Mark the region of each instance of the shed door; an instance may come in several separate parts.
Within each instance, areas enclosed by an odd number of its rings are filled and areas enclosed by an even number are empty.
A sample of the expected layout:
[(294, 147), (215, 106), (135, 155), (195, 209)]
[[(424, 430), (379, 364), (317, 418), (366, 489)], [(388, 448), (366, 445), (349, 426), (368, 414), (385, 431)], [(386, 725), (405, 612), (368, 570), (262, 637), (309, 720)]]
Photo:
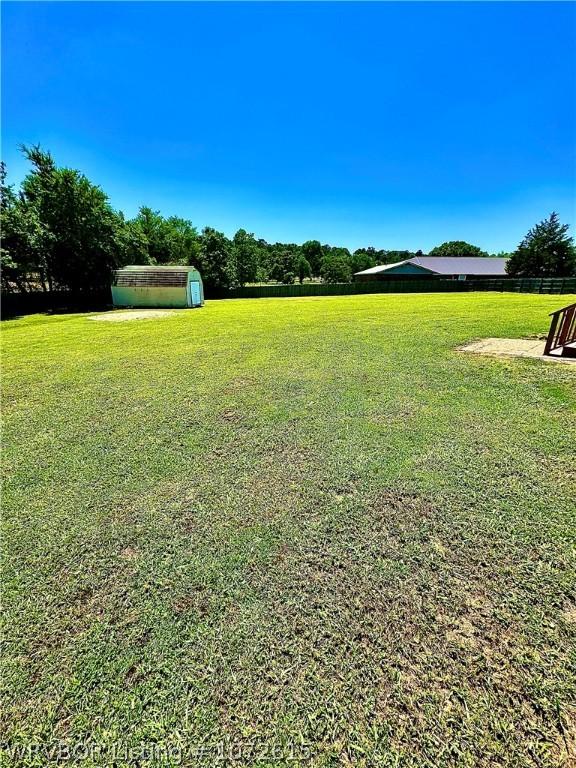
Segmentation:
[(200, 283), (197, 281), (190, 281), (189, 285), (190, 305), (193, 307), (202, 305), (201, 304)]

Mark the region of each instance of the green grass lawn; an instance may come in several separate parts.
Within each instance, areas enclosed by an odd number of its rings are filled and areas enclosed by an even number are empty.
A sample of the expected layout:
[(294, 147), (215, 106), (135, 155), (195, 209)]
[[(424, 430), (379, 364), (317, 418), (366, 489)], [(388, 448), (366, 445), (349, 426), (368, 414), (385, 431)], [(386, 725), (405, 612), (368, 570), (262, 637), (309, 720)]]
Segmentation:
[[(4, 496), (4, 619), (3, 730), (10, 746), (2, 765), (54, 765), (56, 745), (92, 744), (81, 765), (114, 765), (109, 749), (124, 749), (115, 765), (153, 765), (364, 766), (558, 766), (576, 758), (575, 589), (576, 506), (575, 501), (576, 367), (525, 359), (498, 359), (460, 353), (454, 348), (475, 338), (529, 336), (546, 332), (549, 313), (575, 297), (479, 293), (213, 301), (203, 309), (131, 323), (94, 322), (89, 315), (34, 316), (3, 322)], [(142, 746), (157, 750), (137, 762)], [(14, 745), (41, 745), (35, 749), (14, 751)]]

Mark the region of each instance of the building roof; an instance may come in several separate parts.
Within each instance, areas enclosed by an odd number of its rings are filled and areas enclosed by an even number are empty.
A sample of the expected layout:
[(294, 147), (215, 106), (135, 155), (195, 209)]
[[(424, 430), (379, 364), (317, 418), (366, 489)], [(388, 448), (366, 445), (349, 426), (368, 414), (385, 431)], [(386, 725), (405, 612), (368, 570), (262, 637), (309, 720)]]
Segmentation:
[(191, 266), (165, 265), (130, 265), (114, 271), (113, 276), (113, 285), (119, 287), (186, 287), (189, 273), (197, 273), (196, 269)]
[(488, 257), (437, 257), (423, 256), (421, 257), (414, 257), (411, 262), (431, 270), (439, 274), (460, 274), (483, 275), (505, 275), (506, 258)]
[(506, 275), (505, 268), (507, 259), (494, 257), (449, 257), (418, 256), (396, 263), (377, 266), (355, 273), (357, 275), (379, 274), (406, 264), (412, 265), (434, 274), (445, 275), (463, 274), (470, 275)]
[(118, 272), (125, 270), (148, 271), (183, 271), (187, 272), (196, 268), (186, 265), (127, 265), (116, 270)]
[(415, 264), (415, 260), (411, 259), (395, 263), (375, 266), (356, 273), (354, 274), (361, 275), (377, 274), (408, 264), (420, 267), (423, 272), (433, 273), (435, 271), (419, 264)]

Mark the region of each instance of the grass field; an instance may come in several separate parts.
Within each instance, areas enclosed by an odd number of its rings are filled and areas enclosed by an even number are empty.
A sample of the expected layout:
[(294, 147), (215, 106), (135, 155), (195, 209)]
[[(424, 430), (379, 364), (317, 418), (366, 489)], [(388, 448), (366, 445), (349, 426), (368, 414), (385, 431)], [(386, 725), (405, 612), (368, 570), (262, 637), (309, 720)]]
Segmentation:
[(2, 765), (55, 765), (57, 748), (84, 744), (82, 765), (112, 765), (111, 750), (120, 750), (115, 765), (127, 765), (390, 766), (557, 766), (576, 760), (575, 576), (576, 512), (576, 368), (569, 365), (465, 355), (454, 348), (477, 337), (538, 335), (547, 331), (549, 312), (574, 300), (572, 296), (480, 294), (398, 295), (210, 302), (204, 309), (128, 323), (95, 322), (86, 315), (34, 316), (3, 322), (4, 497), (4, 620), (3, 729), (9, 745)]

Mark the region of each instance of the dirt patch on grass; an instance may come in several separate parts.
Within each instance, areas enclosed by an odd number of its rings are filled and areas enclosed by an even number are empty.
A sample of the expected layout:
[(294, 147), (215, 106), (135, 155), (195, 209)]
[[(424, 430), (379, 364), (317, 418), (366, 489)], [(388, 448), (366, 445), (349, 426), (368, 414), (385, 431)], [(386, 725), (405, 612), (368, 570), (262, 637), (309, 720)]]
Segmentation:
[(139, 320), (155, 319), (173, 316), (181, 311), (179, 310), (159, 310), (151, 309), (149, 310), (126, 310), (97, 315), (87, 318), (90, 320), (104, 322), (123, 322)]
[(238, 423), (242, 421), (243, 417), (242, 413), (236, 410), (232, 409), (226, 409), (219, 414), (219, 417), (222, 421), (230, 423)]
[(139, 555), (138, 550), (130, 546), (127, 546), (122, 549), (120, 553), (120, 557), (125, 560), (132, 560), (136, 559)]
[(254, 387), (257, 382), (257, 380), (253, 378), (245, 377), (236, 377), (226, 386), (224, 391), (228, 394), (233, 394)]
[(177, 616), (188, 616), (197, 619), (201, 619), (205, 617), (210, 613), (212, 604), (212, 596), (210, 591), (200, 586), (191, 589), (175, 598), (172, 602), (172, 609)]

